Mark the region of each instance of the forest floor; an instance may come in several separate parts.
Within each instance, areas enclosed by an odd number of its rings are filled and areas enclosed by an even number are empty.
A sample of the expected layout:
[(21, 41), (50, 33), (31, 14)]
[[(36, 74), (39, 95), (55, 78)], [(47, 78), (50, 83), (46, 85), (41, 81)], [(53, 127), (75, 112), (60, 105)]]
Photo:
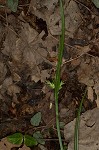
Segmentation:
[[(6, 140), (6, 136), (18, 132), (25, 134), (33, 135), (34, 132), (39, 131), (42, 133), (43, 137), (46, 141), (44, 147), (43, 145), (43, 150), (59, 150), (59, 146), (55, 121), (55, 111), (54, 92), (46, 83), (47, 80), (52, 81), (55, 75), (57, 60), (58, 49), (59, 41), (59, 37), (61, 33), (61, 25), (60, 10), (58, 0), (42, 0), (44, 1), (36, 0), (31, 0), (24, 1), (20, 0), (17, 11), (13, 13), (8, 7), (0, 8), (0, 135), (1, 143), (0, 141), (1, 150), (30, 150), (30, 148), (23, 146), (19, 147), (9, 144)], [(62, 131), (63, 140), (66, 144), (70, 142), (69, 135), (66, 138), (67, 129), (67, 125), (73, 121), (76, 116), (77, 109), (79, 105), (86, 88), (87, 86), (87, 95), (84, 101), (83, 106), (82, 113), (85, 113), (89, 111), (94, 110), (94, 114), (97, 116), (99, 105), (99, 10), (95, 6), (90, 0), (66, 0), (64, 4), (65, 22), (65, 42), (63, 58), (61, 72), (61, 79), (64, 83), (59, 93), (59, 107), (60, 121), (64, 123), (65, 127)], [(37, 127), (32, 126), (30, 121), (33, 116), (36, 112), (41, 112), (42, 119), (40, 125)], [(42, 146), (40, 145), (31, 149), (42, 150)], [(5, 1), (0, 0), (0, 5), (5, 5)], [(68, 148), (68, 150), (73, 150), (69, 148)], [(86, 150), (90, 150), (86, 148), (85, 147)]]

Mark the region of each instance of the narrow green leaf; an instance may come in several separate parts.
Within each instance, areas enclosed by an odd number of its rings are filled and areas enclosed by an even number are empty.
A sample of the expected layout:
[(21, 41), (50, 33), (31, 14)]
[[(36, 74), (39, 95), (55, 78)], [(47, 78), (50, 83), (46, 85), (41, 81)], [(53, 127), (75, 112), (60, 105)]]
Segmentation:
[(20, 133), (17, 133), (7, 136), (8, 141), (13, 144), (18, 144), (16, 145), (22, 144), (23, 140), (23, 135)]
[(14, 12), (18, 11), (17, 10), (18, 4), (18, 0), (7, 0), (7, 4), (10, 9)]
[(39, 143), (43, 145), (45, 145), (45, 140), (43, 138), (42, 133), (41, 135), (40, 131), (38, 131), (34, 133), (33, 136), (37, 141)]
[(39, 126), (39, 125), (41, 121), (41, 112), (36, 113), (33, 117), (32, 117), (30, 121), (33, 126)]
[(79, 107), (77, 116), (75, 125), (74, 136), (74, 150), (79, 150), (79, 132), (80, 120), (80, 116), (82, 108), (83, 103), (86, 96), (87, 89), (86, 91), (85, 89), (85, 92), (81, 100), (80, 106)]
[(36, 139), (33, 137), (29, 135), (24, 135), (24, 143), (25, 145), (30, 147), (34, 146), (38, 144)]

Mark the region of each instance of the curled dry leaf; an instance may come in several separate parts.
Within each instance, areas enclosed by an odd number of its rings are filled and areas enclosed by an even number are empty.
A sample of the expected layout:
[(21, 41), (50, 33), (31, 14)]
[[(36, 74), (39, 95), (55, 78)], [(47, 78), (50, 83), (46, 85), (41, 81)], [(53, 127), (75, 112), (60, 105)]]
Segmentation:
[[(99, 130), (98, 126), (99, 122), (99, 108), (96, 108), (92, 110), (89, 110), (82, 115), (81, 116), (80, 126), (79, 133), (79, 149), (82, 150), (95, 150), (99, 148)], [(68, 141), (69, 141), (68, 150), (73, 150), (74, 148), (74, 133), (75, 123), (76, 119), (74, 119), (74, 120), (70, 122), (70, 123), (65, 126), (64, 131), (64, 136), (67, 142)]]

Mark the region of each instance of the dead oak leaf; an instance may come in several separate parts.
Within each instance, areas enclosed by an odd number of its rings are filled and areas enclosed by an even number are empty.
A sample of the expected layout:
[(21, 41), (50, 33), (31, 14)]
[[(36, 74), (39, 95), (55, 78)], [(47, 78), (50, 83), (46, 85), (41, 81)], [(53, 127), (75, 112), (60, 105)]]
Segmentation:
[(40, 80), (42, 81), (40, 82), (45, 82), (47, 78), (48, 79), (50, 76), (50, 75), (48, 71), (49, 70), (42, 70), (40, 74), (36, 73), (38, 74), (32, 75), (31, 80), (37, 82)]
[(0, 150), (10, 150), (14, 147), (20, 147), (20, 145), (15, 145), (9, 142), (8, 142), (7, 138), (3, 138), (2, 140), (1, 138), (0, 145)]

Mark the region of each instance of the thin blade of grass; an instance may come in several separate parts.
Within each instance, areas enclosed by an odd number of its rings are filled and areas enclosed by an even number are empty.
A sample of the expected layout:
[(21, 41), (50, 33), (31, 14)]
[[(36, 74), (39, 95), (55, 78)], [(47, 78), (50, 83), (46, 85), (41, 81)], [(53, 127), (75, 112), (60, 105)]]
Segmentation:
[(74, 138), (74, 150), (79, 150), (79, 132), (80, 120), (80, 116), (82, 108), (83, 103), (86, 96), (86, 94), (87, 90), (85, 90), (85, 92), (81, 100), (80, 106), (79, 107), (77, 116), (76, 121), (75, 127)]

